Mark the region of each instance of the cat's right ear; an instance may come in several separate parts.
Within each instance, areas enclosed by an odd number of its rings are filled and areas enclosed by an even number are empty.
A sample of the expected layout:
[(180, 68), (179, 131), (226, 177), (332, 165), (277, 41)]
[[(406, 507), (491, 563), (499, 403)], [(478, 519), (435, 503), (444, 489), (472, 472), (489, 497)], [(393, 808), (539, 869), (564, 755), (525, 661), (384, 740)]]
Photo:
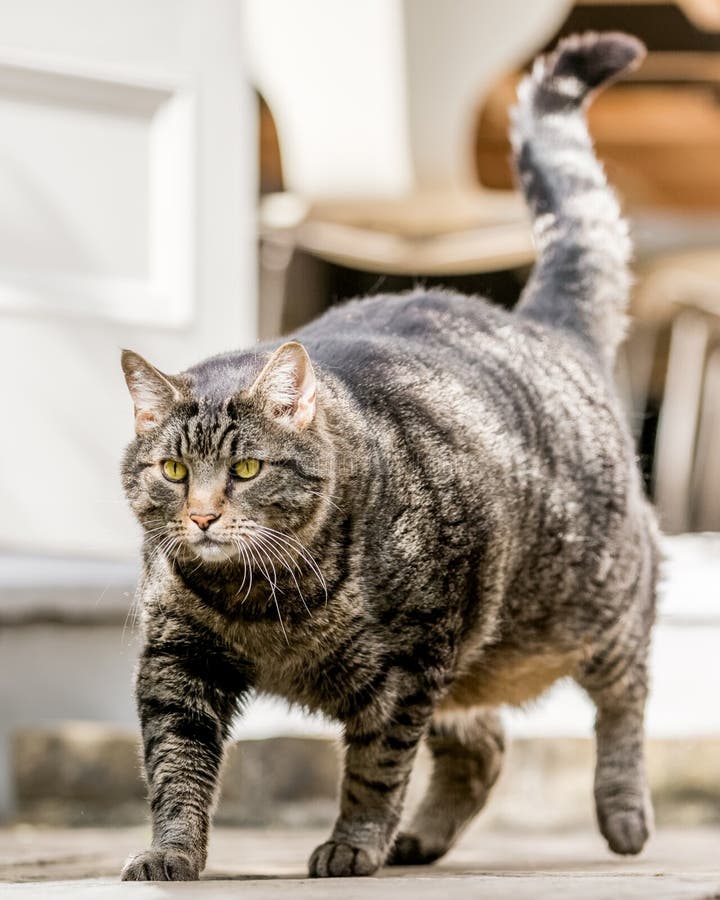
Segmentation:
[(126, 349), (122, 351), (121, 363), (125, 378), (135, 408), (135, 430), (138, 435), (151, 429), (161, 422), (169, 413), (173, 405), (182, 398), (181, 392), (171, 377), (164, 374), (154, 367), (138, 354)]

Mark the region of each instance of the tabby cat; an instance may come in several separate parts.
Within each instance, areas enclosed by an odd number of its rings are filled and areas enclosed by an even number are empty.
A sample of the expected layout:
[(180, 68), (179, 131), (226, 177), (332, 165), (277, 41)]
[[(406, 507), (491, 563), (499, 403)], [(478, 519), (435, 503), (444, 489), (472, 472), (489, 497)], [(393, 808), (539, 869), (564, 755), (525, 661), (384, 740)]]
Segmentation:
[[(519, 178), (532, 213), (539, 260), (513, 314), (479, 299), (435, 289), (358, 300), (331, 309), (287, 341), (217, 356), (174, 376), (164, 375), (135, 353), (124, 351), (122, 364), (135, 409), (136, 438), (126, 452), (122, 474), (130, 505), (145, 530), (142, 598), (144, 645), (135, 680), (153, 825), (152, 848), (128, 859), (121, 877), (128, 880), (194, 880), (205, 865), (208, 831), (226, 741), (234, 718), (253, 692), (279, 696), (341, 722), (346, 753), (339, 816), (330, 837), (309, 858), (311, 877), (369, 875), (385, 864), (426, 864), (444, 855), (485, 801), (502, 765), (503, 737), (497, 710), (501, 704), (524, 704), (567, 675), (583, 687), (597, 707), (595, 798), (600, 829), (615, 853), (639, 853), (652, 824), (643, 758), (643, 719), (658, 556), (655, 520), (646, 502), (611, 373), (622, 331), (629, 284), (627, 230), (588, 136), (583, 107), (594, 91), (640, 60), (644, 48), (628, 35), (589, 34), (566, 40), (521, 83), (512, 139)], [(405, 791), (419, 742), (426, 738), (435, 762), (427, 794), (406, 831), (398, 832)]]

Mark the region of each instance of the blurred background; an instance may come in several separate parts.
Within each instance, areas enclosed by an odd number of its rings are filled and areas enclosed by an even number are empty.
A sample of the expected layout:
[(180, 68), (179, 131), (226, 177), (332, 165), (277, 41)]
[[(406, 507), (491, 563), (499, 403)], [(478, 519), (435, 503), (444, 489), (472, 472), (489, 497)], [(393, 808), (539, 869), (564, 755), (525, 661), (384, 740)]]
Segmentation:
[[(26, 824), (124, 824), (144, 821), (131, 681), (138, 642), (132, 608), (140, 537), (119, 489), (119, 457), (132, 435), (131, 404), (120, 373), (119, 349), (130, 346), (170, 373), (211, 354), (288, 332), (344, 298), (439, 282), (513, 306), (535, 257), (526, 214), (508, 167), (508, 111), (518, 79), (536, 53), (577, 29), (622, 29), (640, 36), (650, 48), (644, 67), (597, 99), (590, 113), (591, 131), (632, 224), (636, 250), (631, 333), (616, 371), (649, 493), (656, 500), (665, 532), (666, 574), (653, 653), (653, 691), (648, 714), (651, 775), (661, 823), (720, 822), (720, 467), (720, 0), (664, 2), (570, 2), (566, 0), (365, 0), (361, 4), (320, 0), (0, 0), (0, 501), (0, 820)], [(336, 776), (335, 726), (263, 699), (238, 724), (218, 818), (223, 822), (304, 824), (331, 820)], [(485, 819), (491, 827), (574, 826), (591, 818), (592, 710), (576, 688), (561, 684), (532, 709), (506, 715), (513, 742), (507, 771)]]

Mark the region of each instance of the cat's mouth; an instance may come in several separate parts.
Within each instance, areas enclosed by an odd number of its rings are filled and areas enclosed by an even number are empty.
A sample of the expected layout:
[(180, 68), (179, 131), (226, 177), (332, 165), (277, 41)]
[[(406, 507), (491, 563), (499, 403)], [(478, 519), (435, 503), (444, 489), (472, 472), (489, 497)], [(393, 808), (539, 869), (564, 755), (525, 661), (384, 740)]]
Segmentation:
[(207, 534), (203, 534), (194, 540), (190, 544), (194, 552), (203, 559), (210, 560), (219, 560), (231, 558), (235, 556), (235, 548), (232, 543), (217, 537), (211, 536)]

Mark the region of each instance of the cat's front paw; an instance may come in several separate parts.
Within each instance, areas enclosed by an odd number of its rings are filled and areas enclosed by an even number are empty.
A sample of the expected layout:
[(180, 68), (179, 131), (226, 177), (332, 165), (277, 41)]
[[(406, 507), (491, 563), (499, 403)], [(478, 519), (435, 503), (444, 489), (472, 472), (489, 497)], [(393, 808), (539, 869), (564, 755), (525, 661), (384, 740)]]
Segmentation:
[(334, 877), (367, 876), (372, 875), (379, 867), (381, 862), (380, 853), (367, 848), (357, 847), (345, 842), (330, 840), (316, 848), (309, 861), (309, 877)]
[(190, 881), (197, 880), (199, 876), (199, 866), (188, 854), (178, 850), (149, 850), (130, 857), (123, 868), (121, 875), (121, 881)]

